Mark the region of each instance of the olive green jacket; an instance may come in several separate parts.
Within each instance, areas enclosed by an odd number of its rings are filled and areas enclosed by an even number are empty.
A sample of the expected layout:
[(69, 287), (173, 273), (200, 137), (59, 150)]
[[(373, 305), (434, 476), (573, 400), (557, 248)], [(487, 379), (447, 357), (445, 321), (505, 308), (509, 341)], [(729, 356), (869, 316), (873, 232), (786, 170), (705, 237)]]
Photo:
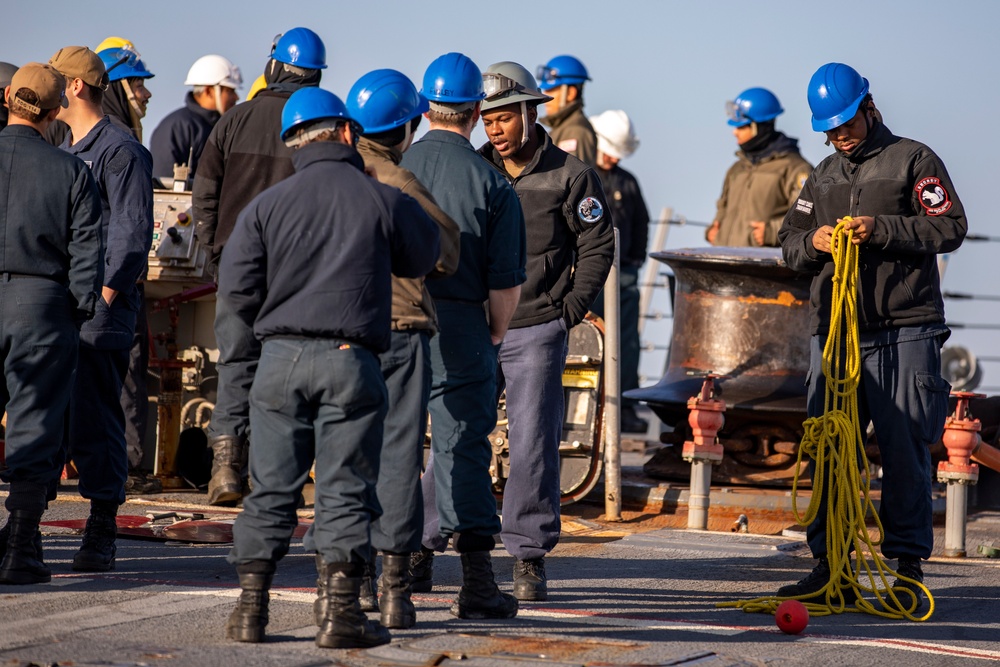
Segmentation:
[[(395, 148), (386, 147), (362, 137), (356, 147), (364, 160), (366, 172), (370, 173), (381, 183), (398, 188), (404, 193), (414, 198), (437, 224), (440, 232), (440, 255), (434, 270), (427, 278), (443, 277), (454, 273), (458, 266), (460, 249), (460, 230), (457, 224), (439, 207), (431, 194), (417, 179), (413, 173), (399, 166), (403, 154)], [(437, 330), (436, 312), (433, 301), (422, 279), (401, 278), (392, 275), (392, 331), (423, 330), (433, 335)]]
[(766, 221), (764, 246), (778, 246), (778, 231), (788, 210), (794, 205), (799, 192), (812, 170), (812, 165), (799, 154), (796, 140), (786, 139), (783, 148), (763, 158), (755, 164), (741, 151), (737, 152), (738, 160), (731, 166), (726, 175), (721, 196), (717, 203), (716, 219), (721, 224), (714, 245), (734, 247), (753, 247), (759, 245), (752, 238), (751, 221)]
[(596, 166), (597, 143), (595, 131), (583, 112), (583, 101), (575, 101), (565, 107), (558, 112), (540, 119), (542, 124), (550, 127), (549, 135), (553, 144), (592, 167)]

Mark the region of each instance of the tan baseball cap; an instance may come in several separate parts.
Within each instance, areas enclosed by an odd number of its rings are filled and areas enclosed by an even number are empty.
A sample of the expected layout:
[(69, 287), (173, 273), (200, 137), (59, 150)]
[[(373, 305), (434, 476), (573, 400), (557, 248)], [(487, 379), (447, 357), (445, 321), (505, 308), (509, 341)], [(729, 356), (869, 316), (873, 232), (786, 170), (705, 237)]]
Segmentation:
[[(10, 96), (9, 103), (12, 108), (18, 108), (31, 113), (38, 114), (65, 105), (65, 78), (55, 69), (49, 65), (38, 63), (28, 63), (15, 72), (10, 85)], [(23, 89), (30, 89), (37, 97), (37, 103), (24, 100), (17, 94)]]
[(79, 78), (89, 85), (103, 89), (108, 87), (108, 78), (103, 61), (95, 52), (83, 46), (69, 46), (61, 49), (49, 60), (49, 64), (70, 80)]

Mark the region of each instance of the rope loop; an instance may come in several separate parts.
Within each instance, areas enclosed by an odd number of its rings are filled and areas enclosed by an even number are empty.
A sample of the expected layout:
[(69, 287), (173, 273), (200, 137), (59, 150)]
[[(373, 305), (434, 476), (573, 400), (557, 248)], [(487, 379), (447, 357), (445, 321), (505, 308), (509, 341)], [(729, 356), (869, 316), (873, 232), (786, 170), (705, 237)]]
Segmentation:
[[(830, 326), (822, 357), (822, 369), (825, 380), (824, 415), (806, 419), (797, 457), (796, 473), (792, 485), (792, 508), (798, 525), (808, 526), (819, 516), (821, 496), (826, 496), (826, 547), (831, 579), (821, 592), (825, 592), (825, 603), (805, 602), (809, 615), (820, 616), (846, 612), (861, 612), (886, 618), (922, 622), (930, 618), (935, 608), (934, 597), (922, 583), (900, 575), (887, 566), (877, 549), (884, 539), (883, 527), (870, 496), (870, 466), (864, 448), (866, 438), (859, 420), (857, 401), (861, 362), (857, 316), (858, 272), (858, 246), (853, 243), (853, 231), (844, 227), (852, 219), (848, 216), (838, 222), (832, 238), (832, 251), (834, 266)], [(813, 491), (805, 514), (800, 514), (797, 503), (799, 478), (804, 455), (813, 460)], [(774, 613), (785, 597), (765, 596), (753, 599), (719, 603), (717, 607), (736, 607), (748, 612)], [(916, 595), (909, 589), (889, 584), (889, 577), (918, 586), (928, 598), (928, 613), (915, 617)], [(844, 593), (851, 588), (857, 599), (851, 606), (846, 605)], [(872, 516), (876, 537), (872, 536), (865, 521)], [(862, 596), (863, 592), (875, 595), (875, 604)]]

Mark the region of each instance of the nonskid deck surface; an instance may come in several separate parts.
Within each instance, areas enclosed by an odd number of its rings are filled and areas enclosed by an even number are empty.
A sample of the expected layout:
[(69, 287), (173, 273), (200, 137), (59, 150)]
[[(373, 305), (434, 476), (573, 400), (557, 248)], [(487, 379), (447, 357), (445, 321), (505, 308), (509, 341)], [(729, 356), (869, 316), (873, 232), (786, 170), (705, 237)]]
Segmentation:
[[(547, 560), (550, 596), (547, 602), (523, 603), (515, 620), (486, 622), (457, 620), (447, 612), (461, 582), (460, 559), (450, 551), (435, 560), (435, 591), (415, 596), (419, 622), (413, 630), (393, 631), (393, 644), (368, 651), (330, 651), (315, 647), (312, 605), (315, 593), (315, 561), (295, 539), (274, 580), (268, 641), (260, 645), (231, 643), (224, 638), (224, 625), (238, 592), (226, 544), (119, 538), (116, 570), (103, 575), (74, 573), (69, 566), (80, 539), (69, 527), (43, 526), (45, 556), (54, 573), (51, 584), (25, 587), (0, 586), (0, 664), (281, 666), (334, 665), (454, 665), (464, 667), (503, 665), (720, 665), (986, 664), (1000, 661), (1000, 560), (978, 555), (979, 544), (1000, 546), (1000, 512), (980, 512), (971, 518), (966, 536), (970, 558), (958, 560), (935, 557), (925, 564), (925, 581), (936, 597), (936, 612), (924, 623), (890, 620), (854, 613), (813, 618), (802, 636), (782, 635), (771, 616), (717, 608), (715, 603), (764, 595), (805, 575), (814, 563), (797, 533), (769, 535), (677, 529), (671, 507), (625, 510), (623, 523), (603, 522), (599, 504), (580, 503), (565, 507), (562, 542)], [(120, 513), (140, 517), (150, 513), (204, 514), (206, 519), (230, 523), (234, 512), (206, 506), (201, 493), (130, 498)], [(42, 521), (55, 522), (86, 518), (88, 506), (70, 487), (52, 505)], [(492, 554), (500, 588), (510, 591), (513, 559), (499, 548)], [(311, 517), (308, 509), (300, 512), (304, 523)]]

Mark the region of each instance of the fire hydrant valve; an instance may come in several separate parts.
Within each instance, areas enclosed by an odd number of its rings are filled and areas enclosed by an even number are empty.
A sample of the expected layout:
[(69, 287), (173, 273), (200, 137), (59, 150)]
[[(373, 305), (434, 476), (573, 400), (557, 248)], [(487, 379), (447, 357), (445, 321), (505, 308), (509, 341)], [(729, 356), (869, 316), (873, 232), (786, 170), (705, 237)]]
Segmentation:
[(980, 420), (973, 418), (969, 412), (969, 401), (983, 395), (967, 392), (955, 392), (951, 395), (957, 399), (955, 413), (946, 419), (942, 441), (947, 451), (948, 460), (940, 462), (938, 466), (938, 481), (971, 485), (977, 483), (979, 471), (978, 465), (970, 460), (973, 453), (980, 444), (980, 432), (982, 427)]

